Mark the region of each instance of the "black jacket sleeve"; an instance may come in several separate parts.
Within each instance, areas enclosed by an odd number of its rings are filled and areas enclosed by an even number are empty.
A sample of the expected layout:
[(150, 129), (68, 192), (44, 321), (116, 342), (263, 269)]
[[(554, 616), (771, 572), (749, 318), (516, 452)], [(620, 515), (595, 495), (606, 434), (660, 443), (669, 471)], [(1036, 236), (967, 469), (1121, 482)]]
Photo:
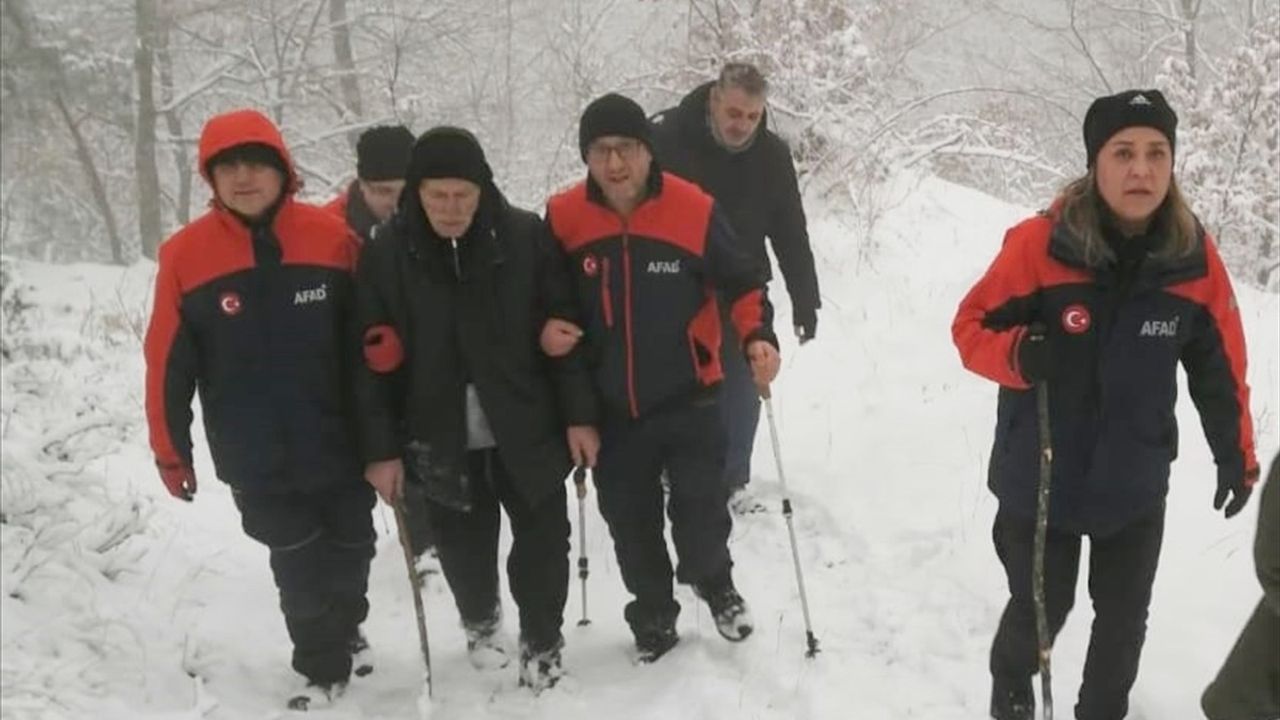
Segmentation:
[[(548, 221), (540, 224), (534, 231), (537, 263), (536, 271), (539, 300), (545, 317), (562, 319), (584, 327), (566, 254), (556, 241)], [(585, 335), (567, 356), (560, 358), (549, 358), (561, 416), (566, 426), (593, 425), (598, 422), (598, 403), (592, 378), (586, 357), (586, 340)]]
[(767, 233), (786, 285), (797, 324), (802, 320), (813, 316), (821, 305), (818, 282), (796, 171), (786, 144), (779, 140), (772, 164), (776, 166), (776, 175), (779, 179), (780, 196), (770, 217)]
[(676, 108), (668, 108), (653, 115), (649, 118), (650, 126), (651, 151), (661, 169), (676, 172), (674, 164), (679, 135), (679, 114)]
[(402, 329), (396, 327), (390, 311), (392, 300), (398, 292), (399, 273), (395, 271), (394, 247), (395, 235), (384, 227), (379, 235), (364, 245), (357, 266), (355, 278), (355, 302), (352, 344), (360, 350), (353, 377), (356, 405), (356, 426), (363, 461), (368, 462), (400, 458), (403, 450), (402, 425), (404, 368), (403, 347), (400, 352), (400, 362), (390, 370), (376, 348), (387, 349), (384, 343), (402, 345), (405, 340)]
[(773, 308), (767, 296), (764, 270), (748, 255), (741, 251), (730, 224), (717, 203), (712, 207), (705, 253), (706, 271), (712, 283), (729, 307), (731, 320), (744, 346), (755, 340), (765, 340), (777, 348), (779, 344), (773, 329)]
[(1200, 311), (1194, 314), (1191, 337), (1183, 349), (1181, 359), (1187, 374), (1188, 390), (1200, 416), (1203, 429), (1217, 466), (1219, 484), (1234, 485), (1242, 480), (1248, 485), (1256, 481), (1259, 468), (1255, 453), (1252, 418), (1249, 406), (1250, 390), (1246, 380), (1247, 354), (1242, 323), (1227, 270), (1207, 234), (1204, 239), (1208, 270), (1208, 276), (1196, 285), (1190, 296), (1200, 305)]

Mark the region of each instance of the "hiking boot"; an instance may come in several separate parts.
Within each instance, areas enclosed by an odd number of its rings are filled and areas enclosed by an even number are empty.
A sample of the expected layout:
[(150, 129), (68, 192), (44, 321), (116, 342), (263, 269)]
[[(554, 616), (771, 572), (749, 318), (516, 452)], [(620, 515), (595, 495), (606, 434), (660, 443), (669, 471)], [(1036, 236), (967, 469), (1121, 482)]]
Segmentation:
[(749, 637), (755, 627), (747, 604), (734, 587), (731, 577), (727, 573), (723, 578), (711, 583), (695, 586), (695, 593), (706, 602), (714, 619), (717, 631), (726, 639), (737, 643)]
[(357, 677), (365, 677), (373, 672), (372, 656), (368, 640), (358, 628), (350, 640), (348, 645), (352, 658), (352, 674)]
[(990, 716), (995, 720), (1033, 720), (1035, 712), (1035, 702), (1030, 679), (1019, 682), (1003, 681), (998, 679), (993, 681), (993, 686), (990, 710)]
[(637, 654), (635, 658), (636, 663), (646, 664), (655, 661), (674, 647), (679, 640), (676, 630), (676, 623), (681, 607), (673, 598), (664, 600), (644, 603), (635, 599), (625, 607), (624, 616), (634, 635)]
[(767, 512), (766, 506), (758, 499), (745, 487), (740, 486), (734, 489), (731, 493), (728, 502), (730, 510), (737, 516)]
[(500, 608), (495, 608), (494, 613), (488, 618), (479, 622), (463, 624), (467, 642), (468, 660), (475, 669), (483, 671), (498, 670), (506, 667), (509, 663), (509, 656), (502, 642), (501, 631), (502, 620)]
[(674, 625), (670, 625), (655, 626), (633, 631), (635, 639), (636, 654), (635, 661), (640, 664), (649, 664), (659, 659), (674, 647), (680, 641)]
[(562, 635), (550, 646), (540, 650), (532, 647), (522, 638), (520, 645), (520, 663), (519, 686), (530, 688), (535, 695), (555, 686), (565, 674), (561, 664), (561, 653), (564, 643)]
[(342, 695), (346, 688), (347, 682), (319, 683), (307, 680), (303, 686), (289, 698), (286, 704), (288, 709), (296, 711), (305, 711), (329, 708)]

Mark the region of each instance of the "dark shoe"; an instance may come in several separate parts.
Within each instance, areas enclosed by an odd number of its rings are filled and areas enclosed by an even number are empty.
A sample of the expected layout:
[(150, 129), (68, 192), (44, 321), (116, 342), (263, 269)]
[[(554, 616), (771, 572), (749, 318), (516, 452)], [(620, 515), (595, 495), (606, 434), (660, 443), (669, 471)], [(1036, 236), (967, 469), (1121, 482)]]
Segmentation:
[(638, 664), (648, 664), (656, 661), (673, 648), (678, 643), (679, 637), (673, 624), (669, 626), (655, 626), (641, 630), (633, 630), (637, 654), (635, 659)]
[(737, 516), (743, 516), (758, 513), (763, 513), (767, 511), (767, 507), (744, 486), (739, 486), (731, 491), (728, 503), (730, 510)]
[(468, 660), (475, 669), (485, 671), (505, 668), (509, 663), (509, 658), (501, 636), (502, 618), (500, 608), (496, 608), (490, 617), (478, 622), (462, 623), (467, 641)]
[(519, 686), (530, 688), (536, 695), (556, 685), (564, 673), (561, 663), (561, 651), (564, 645), (563, 636), (550, 646), (542, 649), (532, 647), (521, 639)]
[(336, 700), (342, 695), (346, 687), (347, 682), (325, 683), (318, 683), (311, 681), (306, 681), (304, 686), (290, 697), (286, 704), (288, 709), (296, 711), (306, 711), (331, 707)]
[(357, 629), (348, 646), (352, 657), (352, 673), (357, 677), (366, 677), (374, 671), (369, 643), (361, 631)]
[(993, 684), (990, 712), (990, 716), (995, 720), (1034, 720), (1035, 704), (1031, 681), (1028, 679), (1023, 682), (995, 680)]
[(673, 598), (659, 602), (651, 602), (643, 604), (637, 599), (627, 604), (624, 615), (634, 635), (637, 654), (635, 659), (637, 663), (645, 664), (655, 661), (676, 645), (679, 639), (676, 630), (676, 623), (681, 607)]
[(730, 576), (726, 574), (722, 579), (695, 587), (696, 594), (706, 602), (712, 614), (718, 631), (725, 639), (735, 642), (744, 640), (753, 633), (754, 625), (748, 606), (734, 586)]

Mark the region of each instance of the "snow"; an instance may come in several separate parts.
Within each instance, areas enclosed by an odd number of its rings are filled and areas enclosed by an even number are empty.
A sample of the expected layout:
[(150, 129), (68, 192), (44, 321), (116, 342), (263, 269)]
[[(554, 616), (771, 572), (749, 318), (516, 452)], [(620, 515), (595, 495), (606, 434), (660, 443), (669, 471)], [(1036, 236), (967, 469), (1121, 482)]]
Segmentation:
[[(370, 579), (371, 616), (365, 627), (377, 671), (356, 680), (333, 708), (307, 713), (314, 718), (655, 718), (870, 718), (984, 718), (988, 694), (987, 649), (1005, 597), (1004, 580), (989, 539), (995, 503), (984, 485), (996, 387), (962, 370), (948, 333), (955, 304), (995, 254), (1005, 229), (1029, 212), (927, 176), (899, 176), (879, 191), (870, 235), (833, 207), (809, 206), (824, 292), (818, 339), (800, 349), (789, 338), (773, 400), (813, 621), (823, 652), (809, 660), (766, 421), (762, 420), (752, 484), (770, 510), (738, 520), (732, 538), (738, 584), (756, 614), (757, 633), (740, 645), (725, 642), (688, 588), (679, 588), (681, 644), (654, 666), (634, 667), (621, 610), (626, 600), (605, 527), (588, 496), (589, 626), (579, 627), (580, 589), (575, 576), (566, 613), (565, 682), (538, 698), (516, 687), (515, 667), (483, 675), (469, 666), (451, 598), (438, 573), (430, 577), (425, 595), (434, 669), (434, 699), (418, 712), (423, 671), (409, 588), (391, 512), (374, 510), (380, 540)], [(154, 267), (55, 266), (5, 260), (5, 359), (0, 400), (3, 471), (0, 532), (0, 718), (288, 718), (282, 702), (296, 681), (264, 549), (243, 535), (227, 487), (215, 480), (200, 428), (196, 469), (201, 489), (192, 505), (170, 499), (156, 476), (147, 448), (142, 406), (141, 337)], [(1174, 465), (1164, 550), (1131, 718), (1198, 718), (1198, 700), (1260, 594), (1250, 562), (1257, 503), (1229, 522), (1211, 510), (1215, 469), (1184, 389), (1179, 407), (1183, 454)], [(1280, 367), (1280, 297), (1237, 286), (1251, 352), (1250, 376), (1260, 458), (1265, 465), (1276, 452)], [(1069, 716), (1083, 661), (1091, 612), (1082, 577), (1079, 600), (1053, 655), (1058, 713)], [(774, 294), (783, 328), (791, 313), (780, 286)], [(577, 508), (570, 493), (575, 558)], [(30, 307), (14, 314), (15, 297)]]

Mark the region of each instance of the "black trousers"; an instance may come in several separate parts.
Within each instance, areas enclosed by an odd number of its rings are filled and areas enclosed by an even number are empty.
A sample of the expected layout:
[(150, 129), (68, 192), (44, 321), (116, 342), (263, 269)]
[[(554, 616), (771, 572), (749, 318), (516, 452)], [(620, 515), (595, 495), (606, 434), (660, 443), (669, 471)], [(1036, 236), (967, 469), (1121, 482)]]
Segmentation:
[[(726, 441), (716, 396), (706, 396), (633, 420), (618, 417), (604, 423), (600, 458), (594, 477), (600, 510), (610, 529), (623, 582), (635, 599), (626, 607), (625, 616), (634, 631), (642, 631), (655, 624), (672, 625), (680, 608), (673, 597), (673, 570), (664, 535), (664, 510), (671, 520), (673, 541), (679, 563), (674, 577), (683, 583), (696, 585), (728, 576), (732, 563), (727, 544), (732, 522), (727, 505), (728, 490), (723, 480)], [(665, 508), (660, 477), (665, 469), (671, 494)]]
[(349, 677), (352, 665), (350, 643), (370, 610), (366, 596), (370, 563), (374, 555), (376, 538), (370, 513), (376, 499), (372, 487), (361, 480), (322, 492), (277, 494), (232, 492), (247, 535), (270, 548), (270, 561), (287, 629), (293, 644), (292, 667), (313, 682), (323, 684), (345, 681)]
[(507, 576), (518, 609), (522, 641), (537, 652), (559, 643), (568, 590), (570, 526), (566, 506), (566, 491), (563, 485), (533, 506), (518, 492), (496, 449), (469, 451), (467, 460), (472, 481), (473, 507), (469, 512), (462, 512), (428, 501), (442, 569), (464, 624), (480, 623), (490, 618), (499, 604), (498, 553), (499, 546), (500, 508), (505, 509), (512, 527), (513, 545), (507, 560)]
[[(1128, 694), (1136, 678), (1163, 533), (1165, 509), (1163, 503), (1154, 512), (1105, 537), (1090, 537), (1088, 588), (1094, 610), (1094, 619), (1075, 713), (1078, 720), (1121, 720), (1128, 711)], [(1037, 642), (1032, 586), (1035, 522), (999, 511), (993, 529), (996, 551), (1006, 571), (1010, 595), (991, 649), (990, 667), (996, 687), (1012, 687), (1028, 683), (1038, 669)], [(1055, 638), (1073, 605), (1080, 558), (1081, 536), (1048, 529), (1045, 554), (1045, 604), (1050, 633)]]

